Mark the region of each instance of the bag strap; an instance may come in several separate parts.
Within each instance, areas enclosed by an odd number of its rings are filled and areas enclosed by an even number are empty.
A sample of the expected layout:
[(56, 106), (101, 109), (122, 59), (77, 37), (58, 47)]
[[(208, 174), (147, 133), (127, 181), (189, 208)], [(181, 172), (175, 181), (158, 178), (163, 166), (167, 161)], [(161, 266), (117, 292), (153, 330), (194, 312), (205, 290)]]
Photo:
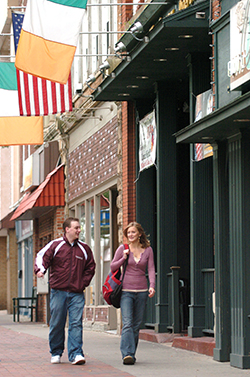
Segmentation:
[[(121, 282), (123, 282), (123, 281), (125, 274), (128, 263), (129, 253), (127, 257), (127, 258), (124, 264), (124, 269), (122, 278)], [(129, 245), (128, 244), (124, 244), (124, 249), (129, 249)]]

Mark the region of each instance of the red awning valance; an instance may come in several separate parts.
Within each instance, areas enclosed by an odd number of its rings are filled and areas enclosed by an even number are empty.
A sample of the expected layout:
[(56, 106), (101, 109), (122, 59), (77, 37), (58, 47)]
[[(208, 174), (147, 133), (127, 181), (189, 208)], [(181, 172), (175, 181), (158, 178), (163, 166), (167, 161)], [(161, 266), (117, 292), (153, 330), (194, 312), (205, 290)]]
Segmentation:
[(61, 165), (55, 169), (47, 175), (46, 179), (38, 186), (38, 188), (31, 193), (27, 193), (23, 198), (18, 206), (10, 220), (31, 220), (42, 215), (47, 212), (50, 208), (65, 205), (64, 175), (64, 165)]

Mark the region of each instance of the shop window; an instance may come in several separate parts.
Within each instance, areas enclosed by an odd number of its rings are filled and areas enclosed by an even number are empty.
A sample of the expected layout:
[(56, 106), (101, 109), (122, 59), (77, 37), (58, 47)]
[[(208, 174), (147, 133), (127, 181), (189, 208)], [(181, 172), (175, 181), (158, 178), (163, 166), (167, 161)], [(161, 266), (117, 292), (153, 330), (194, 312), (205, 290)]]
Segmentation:
[(80, 236), (80, 240), (86, 243), (86, 223), (85, 206), (85, 202), (81, 204), (79, 209), (80, 211), (79, 220), (80, 218), (81, 231)]
[(94, 198), (91, 198), (89, 202), (90, 202), (90, 207), (91, 223), (91, 239), (90, 246), (93, 251), (94, 249), (95, 241), (94, 237), (95, 225), (95, 221), (94, 204)]
[(118, 245), (118, 239), (117, 224), (116, 220), (117, 216), (117, 209), (116, 204), (117, 192), (116, 187), (112, 187), (112, 188), (96, 194), (82, 201), (70, 209), (72, 214), (74, 210), (79, 219), (81, 227), (80, 240), (87, 243), (89, 245), (93, 252), (97, 266), (96, 269), (97, 273), (92, 280), (90, 286), (86, 291), (86, 305), (101, 305), (105, 304), (102, 297), (102, 286), (110, 268), (110, 262), (114, 251)]
[(110, 193), (111, 192), (107, 191), (101, 195), (100, 198), (100, 242), (101, 276), (101, 284), (103, 284), (106, 277), (109, 271), (110, 267), (111, 254), (110, 251), (110, 197)]

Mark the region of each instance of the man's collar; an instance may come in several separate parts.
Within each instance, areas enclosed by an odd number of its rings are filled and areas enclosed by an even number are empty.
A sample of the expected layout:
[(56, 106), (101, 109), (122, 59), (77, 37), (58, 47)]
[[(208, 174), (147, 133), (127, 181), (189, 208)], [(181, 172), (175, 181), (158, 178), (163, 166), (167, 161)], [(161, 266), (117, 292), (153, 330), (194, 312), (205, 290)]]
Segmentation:
[(70, 244), (70, 245), (74, 245), (78, 242), (78, 238), (71, 242), (69, 240), (66, 235), (65, 233), (64, 236), (64, 240)]

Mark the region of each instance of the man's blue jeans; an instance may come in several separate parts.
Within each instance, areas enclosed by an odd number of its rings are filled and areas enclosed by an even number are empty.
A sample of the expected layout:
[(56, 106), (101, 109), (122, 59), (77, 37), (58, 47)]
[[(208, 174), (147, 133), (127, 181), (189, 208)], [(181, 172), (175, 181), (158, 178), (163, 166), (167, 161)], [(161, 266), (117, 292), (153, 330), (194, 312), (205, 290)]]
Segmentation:
[(139, 331), (140, 325), (142, 321), (146, 303), (148, 292), (132, 292), (122, 291), (121, 304), (122, 321), (123, 323), (121, 339), (120, 348), (122, 355), (122, 359), (126, 356), (132, 356), (135, 360), (135, 355), (138, 343), (139, 335)]
[(83, 355), (82, 347), (83, 345), (82, 335), (83, 327), (82, 325), (83, 311), (85, 300), (84, 293), (75, 293), (52, 289), (51, 288), (50, 301), (51, 318), (50, 321), (50, 331), (49, 336), (50, 352), (52, 356), (59, 355), (61, 356), (64, 350), (65, 334), (65, 328), (67, 313), (68, 311), (69, 317), (68, 340), (68, 359), (72, 362), (75, 358), (76, 355)]

